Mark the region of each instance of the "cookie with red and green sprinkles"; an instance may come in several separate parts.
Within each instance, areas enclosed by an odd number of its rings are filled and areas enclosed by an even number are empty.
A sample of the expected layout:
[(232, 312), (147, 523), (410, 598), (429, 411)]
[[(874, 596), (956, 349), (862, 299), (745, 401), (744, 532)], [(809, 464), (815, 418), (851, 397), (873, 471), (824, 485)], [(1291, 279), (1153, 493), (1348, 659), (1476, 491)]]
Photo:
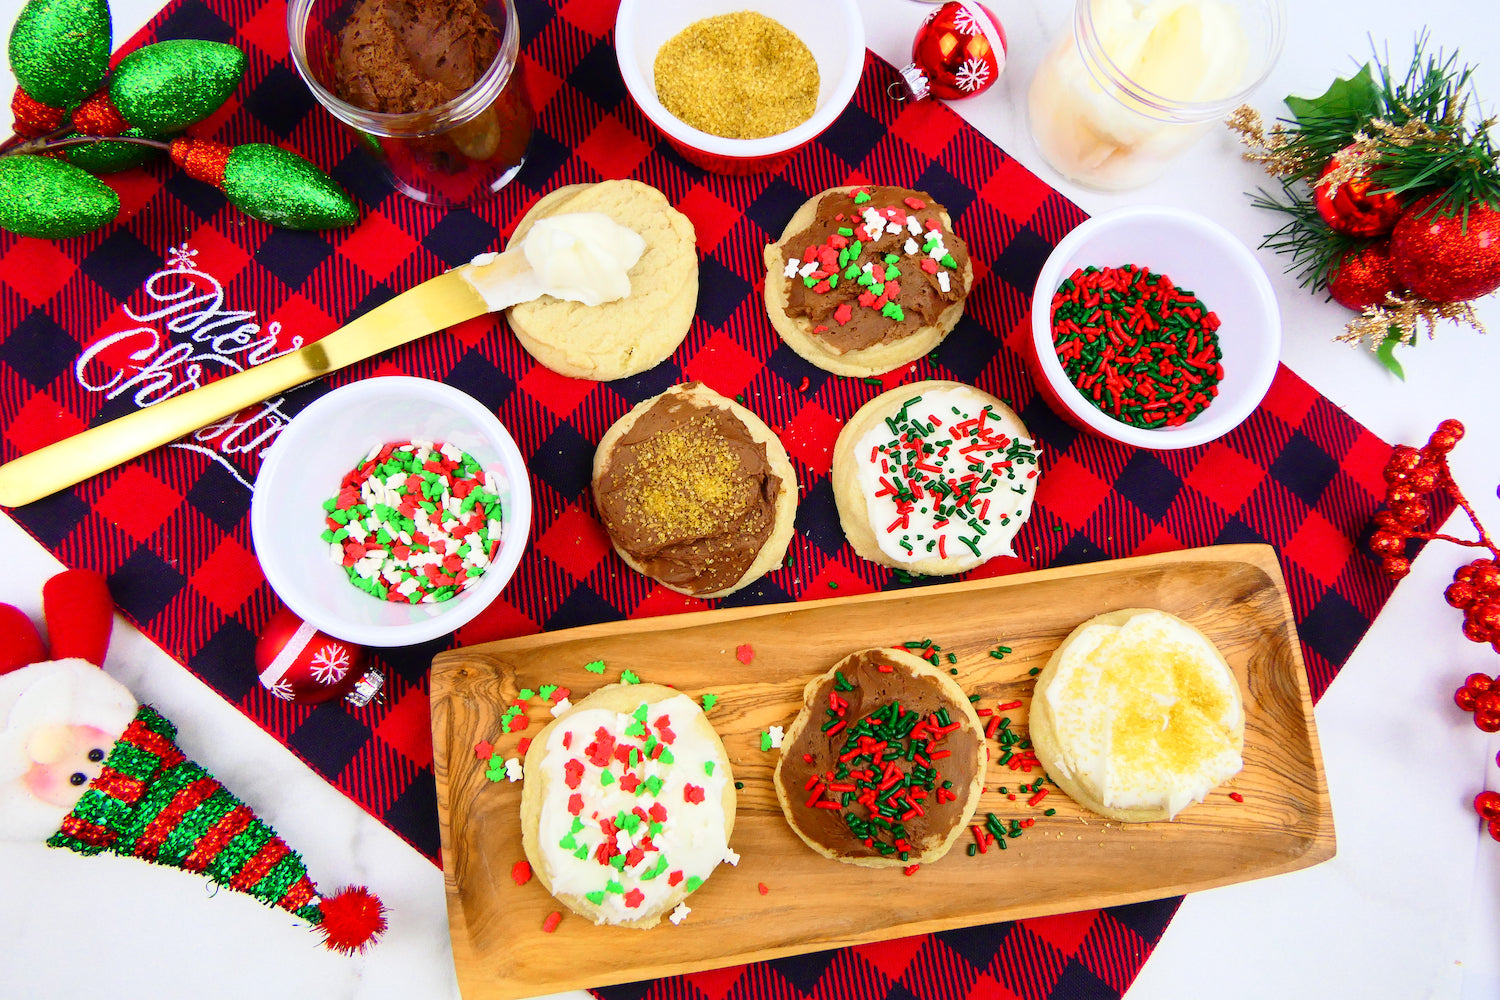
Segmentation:
[(865, 867), (907, 867), (939, 861), (966, 830), (982, 793), (988, 759), (980, 720), (967, 696), (950, 675), (904, 649), (884, 648), (853, 652), (804, 687), (804, 706), (786, 733), (774, 776), (777, 798), (791, 827), (810, 848), (831, 859)]
[(485, 470), (475, 458), (452, 444), (427, 441), (377, 443), (341, 481), (337, 493), (322, 504), (325, 514), (322, 541), (328, 545), (329, 559), (344, 569), (353, 585), (381, 600), (414, 604), (444, 602), (476, 584), (498, 553), (504, 529), (501, 495), (505, 487), (498, 474)]
[(535, 876), (562, 904), (597, 923), (641, 929), (654, 927), (703, 884), (721, 862), (737, 863), (738, 855), (728, 846), (735, 820), (736, 792), (729, 761), (719, 737), (695, 700), (663, 685), (618, 684), (599, 689), (556, 718), (532, 742), (527, 752), (521, 811), (524, 850)]
[(765, 305), (774, 328), (792, 349), (811, 363), (836, 374), (858, 377), (882, 374), (931, 352), (958, 323), (974, 277), (966, 243), (954, 233), (947, 210), (922, 191), (878, 185), (857, 185), (829, 189), (809, 200), (793, 216), (779, 241), (766, 247)]
[(954, 381), (928, 380), (889, 390), (864, 404), (842, 430), (834, 448), (832, 480), (841, 523), (856, 553), (867, 560), (915, 574), (942, 575), (966, 572), (996, 556), (1012, 554), (1012, 540), (1029, 517), (1040, 476), (1039, 447), (1015, 413), (1003, 401), (972, 386)]

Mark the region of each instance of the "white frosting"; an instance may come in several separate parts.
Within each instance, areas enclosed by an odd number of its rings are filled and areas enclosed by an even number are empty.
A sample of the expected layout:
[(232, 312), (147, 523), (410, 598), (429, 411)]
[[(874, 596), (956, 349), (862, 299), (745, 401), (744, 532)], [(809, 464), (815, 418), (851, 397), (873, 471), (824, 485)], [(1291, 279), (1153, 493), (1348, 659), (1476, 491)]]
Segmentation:
[[(982, 560), (1012, 552), (1010, 542), (1028, 517), (1035, 493), (1038, 446), (1023, 435), (1024, 428), (1011, 412), (977, 407), (974, 394), (957, 388), (921, 393), (905, 410), (907, 417), (933, 429), (923, 437), (933, 450), (925, 452), (922, 464), (939, 470), (915, 468), (911, 463), (916, 449), (902, 447), (905, 431), (892, 430), (890, 422), (881, 422), (860, 438), (854, 449), (857, 480), (866, 501), (871, 527), (881, 551), (897, 562), (909, 564), (941, 554), (948, 557), (973, 555)], [(953, 501), (921, 485), (938, 477), (953, 485), (972, 475), (982, 475), (971, 467), (981, 461), (989, 481), (978, 486), (977, 502), (955, 513)], [(986, 414), (982, 426), (995, 446), (964, 451), (976, 442), (966, 433), (955, 437), (955, 428), (978, 418), (982, 408)], [(917, 482), (921, 495), (908, 500), (891, 488), (901, 482)]]
[[(647, 707), (643, 736), (636, 715), (592, 708), (574, 714), (551, 730), (541, 765), (550, 785), (539, 814), (539, 844), (552, 878), (552, 891), (588, 898), (601, 910), (600, 923), (626, 923), (661, 905), (683, 885), (705, 879), (730, 852), (724, 830), (723, 793), (731, 772), (719, 744), (695, 731), (703, 712), (691, 698), (678, 695)], [(587, 751), (603, 728), (615, 743), (642, 749), (654, 736), (672, 757), (671, 763), (642, 754), (634, 768), (611, 756), (606, 768), (596, 765)], [(607, 837), (622, 855), (637, 846), (644, 856), (620, 869), (598, 859), (597, 850)], [(568, 762), (577, 761), (583, 767), (574, 789), (568, 786)], [(653, 805), (666, 813), (653, 834), (650, 816)], [(638, 817), (633, 830), (617, 824), (621, 813)], [(583, 800), (577, 816), (569, 810), (570, 798), (577, 793)], [(641, 783), (639, 792), (628, 790), (627, 773)], [(661, 738), (663, 718), (673, 737), (670, 743)], [(641, 894), (634, 906), (628, 905), (632, 889)], [(601, 822), (606, 819), (616, 828), (606, 834)], [(683, 875), (676, 885), (670, 880), (676, 871)], [(701, 792), (700, 796), (687, 794), (689, 785)], [(611, 881), (622, 891), (606, 890)], [(635, 809), (648, 815), (642, 821)], [(609, 784), (600, 779), (608, 771)]]
[[(1081, 57), (1072, 33), (1068, 31), (1034, 76), (1029, 99), (1034, 132), (1049, 160), (1064, 174), (1103, 187), (1134, 187), (1201, 134), (1199, 128), (1176, 124), (1115, 89), (1103, 90)], [(1090, 15), (1099, 46), (1118, 70), (1146, 90), (1174, 102), (1207, 102), (1225, 99), (1240, 87), (1246, 70), (1245, 32), (1236, 6), (1216, 0), (1093, 0)]]
[(630, 296), (629, 272), (645, 251), (646, 242), (638, 233), (617, 223), (601, 212), (567, 213), (538, 219), (529, 229), (520, 247), (528, 268), (486, 268), (497, 259), (495, 254), (480, 255), (462, 273), (494, 312), (544, 295), (594, 306)]
[(1094, 623), (1073, 637), (1050, 682), (1031, 709), (1047, 713), (1060, 755), (1053, 767), (1091, 790), (1107, 808), (1166, 808), (1170, 817), (1202, 798), (1243, 767), (1238, 738), (1244, 716), (1237, 682), (1204, 636), (1169, 615), (1155, 612), (1134, 615), (1123, 627)]

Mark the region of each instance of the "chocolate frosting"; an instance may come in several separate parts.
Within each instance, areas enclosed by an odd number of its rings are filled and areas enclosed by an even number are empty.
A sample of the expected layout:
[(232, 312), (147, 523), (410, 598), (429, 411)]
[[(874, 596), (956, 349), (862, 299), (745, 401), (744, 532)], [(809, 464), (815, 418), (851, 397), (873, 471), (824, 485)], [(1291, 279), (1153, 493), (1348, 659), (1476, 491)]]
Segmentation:
[[(974, 779), (984, 747), (978, 733), (963, 723), (966, 718), (934, 677), (917, 675), (872, 649), (842, 661), (837, 671), (853, 685), (853, 690), (839, 690), (834, 676), (827, 677), (817, 686), (805, 710), (811, 717), (793, 742), (783, 745), (779, 777), (798, 828), (805, 836), (841, 858), (893, 857), (857, 838), (845, 819), (846, 813), (868, 820), (871, 810), (856, 801), (839, 810), (807, 806), (809, 778), (826, 779), (830, 771), (838, 782), (839, 759), (856, 723), (896, 701), (904, 714), (915, 709), (924, 719), (943, 707), (960, 727), (930, 745), (930, 750), (951, 752), (951, 756), (932, 761), (938, 773), (934, 786), (950, 780), (956, 798), (940, 803), (934, 793), (919, 802), (925, 813), (902, 822), (912, 856), (940, 846), (964, 816), (970, 786)], [(848, 702), (845, 712), (846, 728), (835, 733), (831, 740), (822, 730), (831, 692)], [(910, 774), (913, 764), (904, 760), (895, 761), (903, 774)], [(894, 666), (889, 674), (879, 670), (880, 663)], [(891, 746), (905, 749), (905, 742), (896, 739)]]
[(474, 86), (493, 60), (499, 48), (499, 31), (478, 0), (360, 0), (339, 34), (335, 66), (335, 91), (348, 103), (379, 113), (405, 113), (427, 110), (452, 99)]
[[(898, 320), (859, 302), (860, 295), (872, 289), (847, 276), (847, 264), (836, 269), (840, 280), (832, 287), (820, 292), (821, 283), (809, 288), (802, 276), (787, 277), (787, 316), (807, 319), (812, 333), (834, 351), (841, 353), (897, 341), (924, 327), (935, 325), (942, 311), (968, 294), (965, 265), (969, 258), (966, 244), (942, 224), (943, 207), (922, 192), (896, 187), (869, 187), (870, 200), (856, 205), (856, 193), (832, 192), (819, 201), (814, 222), (782, 244), (783, 261), (804, 263), (807, 249), (857, 238), (839, 232), (860, 228), (866, 209), (895, 209), (899, 220), (915, 215), (925, 236), (913, 236), (904, 225), (899, 233), (882, 232), (876, 240), (862, 239), (862, 250), (854, 264), (862, 267), (867, 261), (885, 267), (887, 254), (896, 256), (898, 294), (892, 299), (904, 317)], [(943, 242), (954, 266), (938, 266), (948, 275), (949, 289), (944, 292), (937, 277), (919, 266), (926, 255), (921, 250), (930, 219), (940, 224)], [(913, 256), (906, 253), (907, 240), (915, 240), (919, 250)], [(826, 267), (808, 276), (824, 281)], [(840, 322), (838, 312), (847, 304), (847, 321)]]
[(655, 578), (698, 595), (729, 588), (748, 570), (773, 531), (782, 480), (771, 470), (764, 444), (754, 441), (745, 425), (727, 409), (701, 404), (677, 392), (661, 396), (614, 445), (593, 488), (601, 519), (614, 542)]

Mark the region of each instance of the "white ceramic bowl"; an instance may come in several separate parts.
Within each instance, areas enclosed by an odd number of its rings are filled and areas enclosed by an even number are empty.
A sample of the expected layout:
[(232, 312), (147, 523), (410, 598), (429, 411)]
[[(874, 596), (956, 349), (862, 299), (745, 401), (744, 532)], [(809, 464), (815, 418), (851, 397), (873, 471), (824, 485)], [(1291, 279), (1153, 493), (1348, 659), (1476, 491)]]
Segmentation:
[[(1107, 438), (1143, 448), (1165, 450), (1195, 446), (1217, 439), (1241, 423), (1260, 404), (1278, 368), (1282, 334), (1279, 307), (1267, 275), (1251, 251), (1228, 231), (1196, 213), (1167, 207), (1135, 206), (1093, 217), (1072, 231), (1056, 247), (1042, 268), (1033, 297), (1030, 365), (1037, 386), (1052, 407), (1072, 423)], [(1079, 267), (1120, 267), (1130, 263), (1167, 276), (1177, 287), (1191, 291), (1222, 321), (1218, 333), (1224, 373), (1217, 397), (1195, 417), (1178, 427), (1151, 429), (1129, 426), (1102, 412), (1069, 381), (1053, 347), (1050, 304), (1059, 286)]]
[[(293, 612), (329, 635), (361, 645), (384, 647), (409, 645), (446, 635), (471, 620), (499, 594), (513, 574), (525, 548), (531, 519), (531, 493), (525, 465), (517, 446), (496, 416), (467, 394), (437, 381), (408, 377), (376, 377), (346, 385), (318, 399), (292, 419), (267, 452), (252, 493), (251, 524), (254, 549), (270, 585)], [(413, 440), (449, 443), (472, 455), (487, 472), (498, 474), (504, 525), (500, 550), (478, 583), (448, 600), (426, 605), (382, 601), (353, 586), (343, 568), (332, 563), (320, 535), (324, 528), (323, 502), (338, 493), (341, 477), (360, 463), (372, 446)]]
[[(865, 65), (865, 34), (857, 0), (760, 0), (752, 4), (739, 0), (620, 0), (615, 27), (615, 44), (618, 63), (627, 89), (644, 114), (688, 160), (714, 172), (741, 175), (773, 169), (822, 132), (844, 111), (858, 84)], [(751, 9), (783, 24), (807, 45), (818, 65), (820, 85), (816, 110), (810, 119), (792, 130), (771, 137), (749, 140), (723, 138), (695, 129), (669, 113), (656, 97), (653, 62), (663, 43), (700, 19)]]

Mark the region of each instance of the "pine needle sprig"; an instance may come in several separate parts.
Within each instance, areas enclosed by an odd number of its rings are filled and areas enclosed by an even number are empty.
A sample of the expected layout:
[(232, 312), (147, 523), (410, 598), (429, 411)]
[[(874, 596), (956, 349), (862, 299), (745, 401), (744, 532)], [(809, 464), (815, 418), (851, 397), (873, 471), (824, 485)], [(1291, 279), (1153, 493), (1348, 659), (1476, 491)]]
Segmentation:
[(1252, 200), (1253, 207), (1274, 211), (1284, 216), (1284, 224), (1264, 238), (1260, 246), (1291, 258), (1285, 269), (1297, 278), (1300, 286), (1316, 292), (1326, 291), (1334, 267), (1347, 256), (1373, 241), (1335, 232), (1327, 227), (1311, 201), (1297, 190), (1298, 177), (1281, 178), (1282, 191), (1279, 195), (1259, 188)]

